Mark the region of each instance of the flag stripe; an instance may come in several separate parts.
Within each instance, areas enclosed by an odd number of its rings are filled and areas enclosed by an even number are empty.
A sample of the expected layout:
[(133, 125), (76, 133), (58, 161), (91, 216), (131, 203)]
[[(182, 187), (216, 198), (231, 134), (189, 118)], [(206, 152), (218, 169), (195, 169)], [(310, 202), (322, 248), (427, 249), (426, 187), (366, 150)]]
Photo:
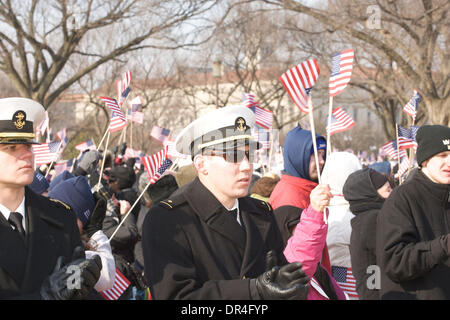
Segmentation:
[(335, 96), (342, 92), (347, 85), (350, 81), (352, 73), (354, 56), (354, 49), (348, 49), (338, 53), (333, 56), (332, 60), (331, 73), (329, 83), (329, 92), (330, 96)]
[(130, 283), (130, 282), (116, 267), (116, 270), (114, 282), (113, 286), (111, 289), (100, 292), (101, 295), (107, 300), (118, 300), (125, 290), (129, 287)]
[(316, 59), (310, 59), (288, 70), (283, 74), (279, 78), (292, 100), (302, 112), (307, 113), (310, 111), (307, 105), (307, 90), (313, 86), (317, 80), (320, 73), (320, 70)]
[(336, 122), (332, 123), (329, 130), (327, 125), (327, 132), (330, 131), (330, 136), (336, 133), (342, 132), (349, 129), (355, 125), (355, 123), (351, 117), (342, 109), (342, 108), (338, 107), (332, 111), (332, 117), (336, 118)]

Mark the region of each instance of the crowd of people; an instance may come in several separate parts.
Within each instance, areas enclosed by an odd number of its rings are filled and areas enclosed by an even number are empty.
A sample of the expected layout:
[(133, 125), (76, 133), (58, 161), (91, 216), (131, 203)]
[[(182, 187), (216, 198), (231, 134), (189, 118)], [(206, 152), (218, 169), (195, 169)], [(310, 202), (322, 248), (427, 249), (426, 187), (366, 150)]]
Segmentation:
[[(252, 165), (255, 153), (262, 145), (253, 139), (251, 130), (255, 123), (254, 114), (249, 108), (238, 106), (220, 108), (197, 119), (182, 130), (176, 141), (177, 151), (190, 157), (192, 164), (168, 171), (148, 188), (149, 175), (137, 158), (125, 158), (125, 144), (113, 151), (91, 150), (83, 152), (71, 170), (56, 175), (46, 168), (33, 168), (34, 125), (43, 117), (43, 107), (29, 98), (0, 98), (0, 162), (4, 165), (0, 178), (0, 299), (106, 299), (105, 291), (114, 290), (118, 274), (123, 275), (130, 283), (116, 298), (126, 300), (162, 299), (309, 300), (450, 299), (450, 127), (424, 124), (417, 133), (417, 168), (411, 169), (406, 180), (400, 184), (383, 162), (365, 166), (354, 154), (347, 152), (328, 152), (326, 138), (297, 126), (286, 135), (283, 150), (284, 169), (279, 173), (259, 173)], [(79, 271), (74, 281), (71, 271), (75, 268)]]

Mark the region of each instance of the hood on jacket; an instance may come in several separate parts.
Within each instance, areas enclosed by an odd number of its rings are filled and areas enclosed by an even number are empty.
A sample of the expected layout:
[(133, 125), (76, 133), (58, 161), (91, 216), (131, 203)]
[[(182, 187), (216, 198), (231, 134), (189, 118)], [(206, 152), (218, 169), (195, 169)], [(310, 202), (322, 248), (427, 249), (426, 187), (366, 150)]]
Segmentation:
[[(335, 152), (330, 154), (324, 166), (321, 177), (323, 184), (328, 184), (330, 187), (332, 195), (343, 195), (343, 186), (350, 174), (358, 170), (362, 170), (362, 166), (359, 159), (353, 154), (348, 152)], [(332, 202), (333, 200), (339, 198), (332, 198)]]
[[(310, 158), (313, 153), (313, 145), (311, 131), (305, 130), (298, 126), (288, 132), (286, 136), (283, 150), (284, 166), (284, 172), (289, 175), (309, 180), (311, 180), (309, 174), (309, 168)], [(324, 137), (316, 134), (316, 139), (318, 147), (321, 146), (326, 149), (326, 141)]]
[(343, 187), (343, 193), (344, 197), (349, 203), (351, 212), (355, 215), (359, 214), (371, 209), (380, 209), (384, 203), (385, 199), (380, 196), (374, 186), (371, 180), (370, 175), (371, 168), (364, 168), (349, 175)]

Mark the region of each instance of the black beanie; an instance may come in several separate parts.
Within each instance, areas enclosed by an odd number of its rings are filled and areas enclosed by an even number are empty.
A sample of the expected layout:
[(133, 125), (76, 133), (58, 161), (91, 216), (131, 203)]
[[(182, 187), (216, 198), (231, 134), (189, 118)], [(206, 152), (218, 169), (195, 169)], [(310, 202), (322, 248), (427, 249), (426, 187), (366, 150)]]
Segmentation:
[(416, 138), (418, 145), (416, 154), (417, 160), (418, 165), (421, 166), (422, 162), (429, 159), (435, 155), (442, 152), (446, 151), (450, 151), (450, 128), (445, 126), (437, 125), (426, 125), (419, 128), (417, 133)]
[(178, 189), (178, 185), (174, 176), (170, 174), (167, 174), (162, 177), (153, 184), (147, 189), (147, 193), (148, 193), (154, 205), (162, 200), (166, 199), (174, 192)]
[(388, 180), (386, 176), (383, 174), (375, 170), (371, 169), (370, 170), (370, 178), (374, 187), (377, 190), (383, 186)]
[(133, 168), (122, 166), (117, 166), (111, 169), (110, 178), (111, 181), (117, 180), (119, 189), (121, 190), (132, 187), (136, 180), (136, 176), (134, 171)]

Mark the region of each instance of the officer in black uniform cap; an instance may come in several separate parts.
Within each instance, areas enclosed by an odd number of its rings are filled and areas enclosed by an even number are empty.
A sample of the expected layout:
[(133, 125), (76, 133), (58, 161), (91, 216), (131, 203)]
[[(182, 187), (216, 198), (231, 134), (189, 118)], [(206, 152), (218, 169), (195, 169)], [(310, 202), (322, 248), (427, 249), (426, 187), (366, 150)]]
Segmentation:
[(183, 186), (166, 199), (152, 207), (143, 224), (143, 247), (145, 267), (145, 274), (153, 299), (237, 299), (241, 300), (260, 299), (306, 299), (308, 288), (308, 279), (299, 263), (287, 264), (283, 254), (283, 242), (269, 203), (247, 197), (252, 171), (253, 152), (261, 145), (254, 141), (250, 131), (255, 121), (253, 112), (248, 108), (241, 106), (228, 106), (209, 113), (191, 123), (178, 136), (176, 143), (177, 151), (191, 156), (198, 175), (193, 181)]
[(52, 300), (83, 299), (87, 296), (97, 281), (102, 267), (100, 258), (97, 256), (89, 260), (85, 259), (74, 212), (65, 204), (36, 194), (27, 187), (33, 180), (34, 175), (32, 145), (36, 143), (34, 139), (34, 126), (42, 121), (44, 116), (44, 108), (37, 102), (24, 98), (0, 98), (0, 161), (2, 168), (0, 181), (0, 299), (48, 299)]

